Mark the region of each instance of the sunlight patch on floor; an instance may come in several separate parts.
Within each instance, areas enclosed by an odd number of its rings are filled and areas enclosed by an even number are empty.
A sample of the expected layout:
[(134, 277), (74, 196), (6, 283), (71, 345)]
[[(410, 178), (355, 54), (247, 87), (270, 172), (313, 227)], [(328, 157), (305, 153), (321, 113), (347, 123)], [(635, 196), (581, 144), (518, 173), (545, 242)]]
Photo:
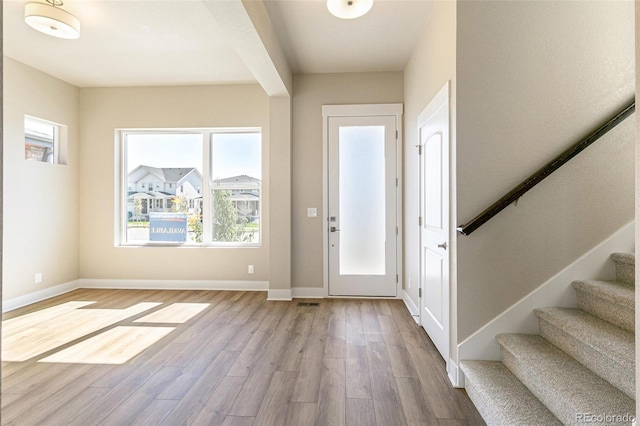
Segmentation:
[(37, 362), (62, 363), (107, 364), (121, 364), (125, 363), (152, 345), (175, 329), (174, 327), (118, 326), (45, 358)]
[(22, 362), (47, 352), (130, 317), (161, 305), (161, 303), (149, 302), (139, 303), (124, 309), (91, 309), (86, 307), (94, 303), (89, 301), (73, 301), (4, 321), (2, 325), (3, 331), (2, 360), (6, 362)]
[(173, 303), (173, 304), (154, 312), (142, 318), (135, 320), (136, 323), (142, 322), (147, 323), (185, 323), (211, 305), (208, 303)]

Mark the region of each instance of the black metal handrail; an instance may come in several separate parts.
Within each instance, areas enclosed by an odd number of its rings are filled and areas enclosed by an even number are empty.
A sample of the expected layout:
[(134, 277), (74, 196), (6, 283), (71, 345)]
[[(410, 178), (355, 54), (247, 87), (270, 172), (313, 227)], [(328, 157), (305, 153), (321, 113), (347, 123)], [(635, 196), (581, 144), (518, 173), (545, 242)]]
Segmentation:
[(527, 192), (574, 157), (623, 121), (635, 111), (635, 100), (627, 106), (588, 136), (578, 142), (526, 179), (505, 195), (466, 224), (457, 227), (457, 231), (463, 235), (469, 235), (508, 206), (515, 202)]

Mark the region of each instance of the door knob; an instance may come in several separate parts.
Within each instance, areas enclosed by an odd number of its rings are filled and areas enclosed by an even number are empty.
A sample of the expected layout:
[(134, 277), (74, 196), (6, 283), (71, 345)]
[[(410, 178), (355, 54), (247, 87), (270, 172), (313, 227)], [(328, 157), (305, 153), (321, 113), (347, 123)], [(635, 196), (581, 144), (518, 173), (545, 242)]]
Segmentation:
[(440, 248), (444, 248), (442, 249), (447, 250), (447, 243), (446, 241), (441, 244), (438, 244), (437, 247)]
[(338, 232), (341, 230), (335, 227), (330, 227), (330, 232)]

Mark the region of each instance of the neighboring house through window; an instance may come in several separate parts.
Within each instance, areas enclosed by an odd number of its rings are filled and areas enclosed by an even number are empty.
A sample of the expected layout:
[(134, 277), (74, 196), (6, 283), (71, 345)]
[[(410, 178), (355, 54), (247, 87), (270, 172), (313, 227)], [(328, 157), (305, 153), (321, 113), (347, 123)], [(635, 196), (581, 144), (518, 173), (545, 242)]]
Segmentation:
[(24, 120), (25, 150), (25, 159), (33, 161), (43, 162), (53, 164), (66, 164), (66, 142), (65, 138), (66, 134), (66, 126), (58, 124), (38, 118), (25, 115)]
[(123, 173), (125, 182), (121, 184), (123, 195), (122, 208), (119, 214), (121, 231), (120, 244), (137, 245), (158, 243), (167, 244), (218, 245), (258, 245), (261, 241), (261, 135), (260, 129), (219, 130), (215, 129), (201, 130), (119, 130)]

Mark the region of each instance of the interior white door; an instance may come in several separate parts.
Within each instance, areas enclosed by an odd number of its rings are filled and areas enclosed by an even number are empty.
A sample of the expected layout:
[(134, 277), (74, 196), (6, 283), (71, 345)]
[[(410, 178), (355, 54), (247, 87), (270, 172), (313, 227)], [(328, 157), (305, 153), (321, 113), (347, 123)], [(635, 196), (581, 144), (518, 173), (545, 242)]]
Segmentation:
[(421, 324), (445, 360), (448, 361), (449, 349), (449, 297), (450, 293), (449, 270), (449, 118), (448, 85), (443, 88), (445, 93), (439, 93), (420, 116), (419, 121), (420, 150), (421, 222), (420, 230), (421, 250), (421, 280), (420, 317)]
[(396, 296), (397, 280), (396, 259), (397, 217), (396, 142), (396, 116), (360, 116), (356, 117), (328, 117), (328, 226), (329, 296)]

